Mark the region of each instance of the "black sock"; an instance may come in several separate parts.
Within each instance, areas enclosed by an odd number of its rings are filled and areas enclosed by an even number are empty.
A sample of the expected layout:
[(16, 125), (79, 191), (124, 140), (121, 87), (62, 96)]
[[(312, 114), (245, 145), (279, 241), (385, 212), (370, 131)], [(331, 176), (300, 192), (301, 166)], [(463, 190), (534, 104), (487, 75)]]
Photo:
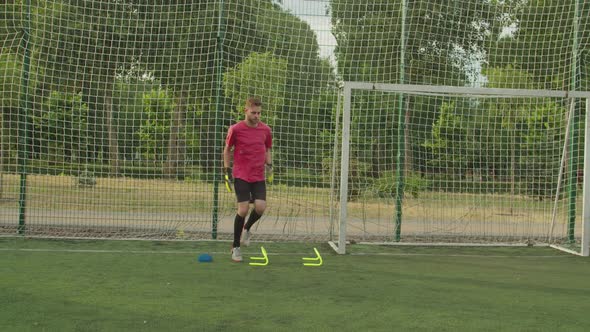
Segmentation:
[(251, 213), (246, 224), (245, 228), (248, 232), (253, 225), (253, 224), (261, 218), (261, 215), (257, 214), (256, 210), (254, 208)]
[(240, 247), (240, 242), (242, 231), (242, 230), (244, 226), (245, 217), (240, 216), (237, 213), (234, 222), (234, 234), (233, 247)]

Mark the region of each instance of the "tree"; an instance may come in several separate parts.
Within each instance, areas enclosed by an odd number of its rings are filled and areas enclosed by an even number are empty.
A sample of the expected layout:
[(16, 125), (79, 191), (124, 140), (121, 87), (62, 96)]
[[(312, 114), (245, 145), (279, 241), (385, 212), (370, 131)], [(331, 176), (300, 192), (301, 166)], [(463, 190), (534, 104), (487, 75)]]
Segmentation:
[[(513, 184), (517, 182), (518, 158), (522, 152), (522, 138), (519, 129), (526, 120), (531, 106), (523, 103), (523, 98), (512, 97), (514, 98), (488, 99), (483, 100), (480, 106), (482, 110), (477, 123), (481, 124), (482, 139), (485, 143), (484, 150), (487, 154), (485, 168), (494, 170), (496, 174), (504, 176)], [(486, 87), (491, 88), (501, 88), (509, 86), (516, 89), (534, 89), (538, 87), (532, 76), (526, 72), (509, 66), (503, 68), (488, 68), (483, 71), (483, 75), (487, 78)], [(516, 188), (512, 188), (513, 193)]]
[(84, 102), (81, 94), (71, 94), (54, 91), (50, 95), (43, 107), (42, 115), (34, 119), (35, 129), (38, 134), (40, 152), (44, 157), (45, 160), (56, 162), (77, 162), (86, 163), (87, 157), (89, 139), (88, 126), (88, 118), (89, 110), (88, 105)]
[[(510, 183), (510, 194), (520, 194), (520, 188), (525, 188), (526, 192), (537, 197), (547, 197), (555, 187), (559, 166), (560, 154), (564, 139), (566, 110), (555, 101), (548, 98), (530, 98), (515, 97), (511, 98), (457, 98), (450, 102), (443, 103), (432, 129), (431, 137), (425, 141), (424, 146), (430, 150), (431, 156), (429, 163), (439, 171), (455, 177), (461, 177), (470, 172), (482, 174), (493, 174), (495, 180)], [(498, 87), (513, 80), (518, 83), (517, 87), (523, 89), (532, 89), (536, 85), (527, 73), (511, 68), (495, 68), (485, 71), (489, 87)]]
[(521, 152), (522, 156), (520, 161), (519, 168), (521, 170), (520, 179), (526, 183), (527, 193), (540, 199), (554, 197), (557, 187), (557, 182), (561, 166), (560, 159), (565, 137), (565, 118), (566, 110), (555, 102), (547, 100), (530, 109), (525, 120), (526, 122), (521, 124), (519, 133), (522, 133), (523, 148)]
[(167, 144), (171, 133), (172, 116), (175, 108), (174, 100), (171, 94), (167, 91), (163, 89), (157, 89), (148, 93), (143, 96), (143, 109), (145, 116), (136, 132), (139, 138), (139, 150), (143, 159), (149, 161), (159, 164), (165, 161), (167, 156), (168, 148)]
[(22, 30), (22, 19), (21, 15), (22, 11), (22, 3), (19, 1), (5, 1), (0, 7), (0, 197), (2, 196), (3, 188), (2, 174), (4, 171), (4, 164), (16, 164), (18, 128), (17, 119), (19, 114), (18, 109), (20, 97), (20, 85), (15, 82), (19, 82), (22, 76), (22, 61), (19, 55), (19, 47)]
[[(268, 53), (285, 61), (287, 65), (285, 72), (280, 74), (286, 77), (285, 91), (283, 103), (275, 115), (273, 131), (281, 135), (275, 135), (275, 147), (281, 147), (280, 157), (275, 160), (282, 160), (291, 167), (309, 168), (314, 157), (312, 148), (319, 138), (314, 134), (309, 134), (314, 127), (308, 119), (318, 116), (317, 113), (326, 110), (312, 108), (314, 98), (323, 91), (335, 86), (336, 82), (331, 64), (319, 58), (319, 48), (316, 36), (307, 23), (294, 15), (286, 12), (277, 4), (273, 4), (269, 1), (251, 0), (233, 0), (228, 3), (226, 8), (231, 8), (226, 18), (224, 28), (224, 45), (228, 45), (224, 60), (225, 68), (232, 68), (243, 62), (252, 53)], [(227, 99), (224, 104), (229, 104), (223, 119), (232, 119), (230, 113), (235, 105)], [(262, 94), (273, 94), (272, 89)], [(232, 123), (226, 120), (225, 125)], [(317, 170), (321, 167), (316, 164)]]
[(432, 138), (424, 143), (424, 146), (432, 150), (433, 157), (429, 162), (440, 171), (455, 176), (462, 176), (464, 171), (468, 168), (470, 154), (468, 152), (466, 147), (469, 137), (467, 126), (468, 126), (465, 116), (461, 115), (461, 109), (457, 107), (456, 102), (444, 102), (441, 107), (438, 118), (432, 128)]
[[(470, 72), (467, 63), (483, 49), (486, 34), (495, 24), (493, 13), (494, 3), (475, 0), (457, 1), (427, 0), (407, 1), (407, 9), (406, 22), (402, 21), (402, 0), (383, 0), (367, 2), (361, 2), (354, 0), (332, 0), (331, 4), (333, 31), (338, 43), (335, 51), (338, 62), (339, 72), (345, 81), (358, 81), (392, 83), (399, 83), (401, 52), (405, 52), (406, 62), (405, 83), (414, 84), (463, 85), (468, 79)], [(406, 26), (406, 46), (402, 51), (401, 44), (402, 23)]]
[(20, 84), (22, 72), (22, 60), (14, 53), (0, 53), (0, 171), (2, 171), (2, 165), (5, 163), (12, 164), (16, 163), (17, 140), (18, 134), (18, 126), (19, 102), (21, 97)]
[[(31, 88), (34, 105), (42, 105), (52, 92), (80, 94), (89, 111), (89, 155), (95, 162), (117, 164), (120, 157), (128, 158), (137, 145), (130, 137), (132, 131), (121, 127), (122, 123), (136, 126), (137, 122), (132, 120), (141, 104), (129, 85), (125, 87), (119, 74), (136, 66), (153, 79), (174, 98), (171, 131), (167, 143), (169, 167), (174, 168), (182, 163), (187, 137), (191, 137), (191, 153), (199, 152), (198, 158), (191, 158), (209, 172), (219, 161), (219, 144), (212, 144), (212, 138), (218, 134), (220, 123), (229, 124), (231, 120), (232, 102), (223, 95), (217, 102), (218, 74), (243, 63), (251, 53), (268, 53), (286, 63), (286, 71), (280, 74), (287, 78), (282, 105), (276, 111), (275, 130), (285, 133), (277, 139), (290, 155), (287, 159), (303, 164), (310, 160), (308, 146), (314, 146), (298, 138), (302, 133), (312, 133), (305, 121), (292, 121), (291, 118), (304, 119), (326, 109), (314, 110), (310, 105), (317, 94), (335, 84), (332, 67), (320, 58), (316, 37), (307, 23), (282, 9), (280, 4), (265, 0), (198, 1), (190, 2), (175, 0), (156, 5), (143, 2), (82, 0), (73, 2), (32, 3), (31, 30)], [(0, 32), (13, 33), (16, 41), (23, 22), (7, 20), (0, 23)], [(34, 107), (32, 116), (40, 119), (43, 115), (40, 107)], [(137, 82), (144, 87), (137, 87), (139, 93), (147, 88), (148, 82)], [(125, 94), (131, 98), (127, 103), (121, 98)], [(14, 16), (22, 12), (20, 2)], [(318, 138), (310, 134), (305, 139), (313, 140)]]
[(33, 6), (32, 38), (31, 45), (33, 44), (31, 66), (32, 78), (35, 94), (34, 103), (42, 103), (50, 91), (59, 91), (65, 94), (80, 94), (84, 102), (88, 105), (90, 122), (88, 124), (92, 144), (88, 147), (90, 157), (96, 162), (102, 162), (105, 155), (113, 148), (109, 145), (111, 105), (113, 87), (116, 82), (115, 76), (119, 67), (124, 67), (140, 57), (142, 51), (138, 46), (138, 9), (130, 1), (106, 1), (80, 0), (75, 2), (52, 2), (48, 4)]
[(118, 148), (116, 152), (119, 156), (115, 157), (127, 160), (136, 160), (139, 153), (140, 140), (136, 133), (147, 117), (147, 113), (144, 110), (144, 97), (153, 91), (157, 91), (161, 86), (160, 82), (148, 75), (144, 69), (138, 66), (133, 66), (127, 70), (118, 74), (116, 80), (114, 87), (112, 104), (113, 106), (113, 113), (112, 120), (114, 128), (112, 130), (116, 136)]
[(284, 103), (287, 77), (286, 78), (287, 61), (272, 55), (268, 52), (263, 54), (257, 53), (253, 53), (240, 64), (237, 67), (228, 69), (224, 76), (224, 88), (225, 94), (231, 101), (234, 111), (234, 120), (239, 121), (243, 119), (243, 108), (245, 100), (250, 96), (260, 96), (264, 105), (264, 120), (272, 127), (276, 120), (277, 115)]
[[(402, 22), (402, 0), (384, 0), (363, 2), (351, 0), (332, 0), (331, 5), (333, 32), (338, 42), (335, 52), (338, 63), (338, 72), (344, 81), (350, 81), (463, 86), (469, 83), (472, 76), (470, 64), (480, 54), (486, 41), (485, 36), (495, 23), (493, 13), (494, 3), (478, 0), (456, 1), (428, 0), (406, 1), (406, 20)], [(372, 100), (362, 99), (362, 104), (353, 104), (353, 109), (380, 114), (369, 120), (376, 124), (389, 123), (388, 127), (376, 127), (382, 133), (373, 135), (380, 137), (377, 150), (387, 149), (396, 155), (398, 135), (405, 135), (406, 146), (413, 154), (413, 160), (427, 160), (428, 150), (422, 144), (428, 137), (437, 112), (441, 109), (441, 100), (436, 98), (404, 96), (403, 108), (396, 102), (399, 96), (391, 94), (382, 94)], [(406, 133), (399, 133), (391, 128), (392, 118), (399, 118), (399, 112), (404, 112)], [(402, 24), (406, 25), (405, 47), (402, 47)], [(402, 51), (405, 57), (404, 72), (401, 72)], [(386, 163), (390, 165), (380, 171), (390, 171), (386, 168), (396, 167), (394, 163)], [(422, 170), (427, 165), (411, 165)], [(409, 136), (410, 131), (417, 136)]]
[[(177, 109), (194, 109), (200, 120), (196, 128), (180, 128), (181, 131), (192, 130), (199, 132), (198, 162), (207, 173), (219, 165), (220, 144), (212, 144), (212, 138), (218, 134), (220, 121), (225, 127), (232, 122), (235, 103), (223, 94), (218, 102), (216, 98), (219, 70), (228, 71), (245, 62), (252, 53), (268, 53), (287, 62), (287, 70), (280, 75), (288, 77), (281, 111), (277, 110), (275, 127), (273, 129), (285, 134), (277, 138), (278, 145), (291, 146), (287, 151), (296, 151), (298, 157), (289, 160), (306, 160), (309, 154), (297, 152), (306, 149), (307, 144), (297, 138), (305, 124), (301, 122), (292, 122), (289, 118), (301, 118), (313, 112), (309, 105), (317, 91), (327, 86), (332, 78), (319, 57), (319, 48), (314, 34), (307, 23), (282, 9), (280, 5), (261, 0), (233, 0), (221, 2), (193, 2), (189, 4), (176, 0), (157, 7), (138, 6), (138, 44), (141, 49), (141, 62), (151, 69), (155, 77), (179, 99), (176, 103), (184, 106)], [(261, 95), (273, 94), (272, 90), (262, 92)]]
[[(351, 0), (332, 0), (331, 5), (333, 32), (338, 42), (335, 52), (338, 63), (338, 72), (344, 81), (353, 81), (462, 86), (468, 84), (472, 74), (469, 65), (483, 47), (487, 28), (493, 20), (491, 8), (493, 4), (476, 0), (456, 2), (442, 1), (406, 1), (406, 20), (402, 20), (402, 0), (386, 0), (363, 2)], [(395, 160), (396, 151), (400, 149), (397, 137), (404, 134), (406, 157), (406, 162), (427, 160), (431, 151), (422, 144), (429, 138), (436, 115), (441, 107), (441, 99), (424, 96), (405, 96), (401, 108), (399, 102), (400, 95), (389, 93), (378, 93), (371, 92), (354, 99), (352, 108), (370, 116), (367, 127), (379, 132), (380, 140), (373, 140), (373, 148), (363, 147), (360, 151), (372, 151), (373, 177), (382, 172), (390, 172), (397, 167)], [(406, 132), (398, 133), (399, 112), (403, 112)], [(406, 26), (405, 47), (402, 47), (402, 24)], [(423, 170), (427, 165), (417, 164), (408, 166)], [(405, 58), (404, 70), (402, 74), (402, 51)], [(361, 130), (360, 138), (366, 137)], [(381, 159), (382, 167), (377, 164)]]
[[(504, 2), (501, 28), (489, 35), (486, 50), (488, 54), (487, 61), (490, 67), (503, 67), (510, 65), (519, 70), (527, 72), (540, 89), (559, 90), (573, 90), (572, 79), (574, 71), (572, 67), (574, 38), (578, 39), (578, 77), (575, 78), (578, 90), (588, 90), (590, 79), (590, 64), (587, 60), (590, 49), (590, 5), (589, 1), (567, 1), (556, 0), (534, 1), (510, 0)], [(579, 35), (574, 37), (575, 11), (575, 2), (580, 4), (578, 15), (579, 29)], [(506, 28), (510, 28), (511, 33), (506, 33)], [(505, 87), (512, 87), (509, 81)]]

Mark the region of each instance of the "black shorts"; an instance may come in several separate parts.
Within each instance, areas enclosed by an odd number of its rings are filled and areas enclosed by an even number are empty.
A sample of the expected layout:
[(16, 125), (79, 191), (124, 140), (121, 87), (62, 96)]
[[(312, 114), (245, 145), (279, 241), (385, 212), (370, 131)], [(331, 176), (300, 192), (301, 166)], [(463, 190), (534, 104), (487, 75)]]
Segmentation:
[(246, 202), (244, 201), (254, 202), (254, 200), (262, 200), (266, 201), (266, 186), (265, 181), (251, 182), (247, 182), (238, 178), (234, 178), (234, 186), (237, 199), (237, 202)]

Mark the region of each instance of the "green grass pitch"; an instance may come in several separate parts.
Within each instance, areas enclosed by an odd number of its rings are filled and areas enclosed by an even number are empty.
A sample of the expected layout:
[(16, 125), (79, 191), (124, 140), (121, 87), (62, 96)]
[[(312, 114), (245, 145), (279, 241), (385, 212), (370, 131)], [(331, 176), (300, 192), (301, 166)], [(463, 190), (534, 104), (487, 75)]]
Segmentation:
[[(234, 263), (230, 260), (229, 243), (213, 241), (191, 242), (60, 240), (26, 239), (8, 237), (0, 239), (0, 331), (315, 331), (590, 331), (590, 262), (588, 258), (573, 256), (548, 248), (489, 248), (405, 247), (350, 245), (348, 255), (336, 255), (327, 244), (275, 243), (254, 243), (244, 250), (245, 263)], [(248, 257), (260, 255), (260, 244), (268, 251), (270, 264), (262, 267), (248, 265)], [(322, 255), (325, 263), (320, 267), (304, 267), (302, 257), (315, 257), (314, 246)], [(210, 253), (214, 259), (212, 263), (198, 263), (200, 253)]]

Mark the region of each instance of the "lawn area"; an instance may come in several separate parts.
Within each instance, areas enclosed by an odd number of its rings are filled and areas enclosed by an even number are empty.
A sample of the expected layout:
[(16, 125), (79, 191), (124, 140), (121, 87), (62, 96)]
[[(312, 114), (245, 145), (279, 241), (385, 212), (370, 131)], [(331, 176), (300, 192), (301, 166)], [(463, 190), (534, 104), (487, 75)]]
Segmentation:
[[(566, 254), (546, 247), (497, 248), (439, 247), (409, 247), (350, 245), (348, 255), (336, 255), (326, 243), (258, 242), (244, 249), (245, 263), (234, 263), (230, 260), (229, 243), (220, 241), (124, 241), (27, 239), (6, 237), (0, 239), (0, 331), (316, 331), (590, 331), (590, 259)], [(269, 253), (269, 266), (248, 266), (248, 256), (260, 256), (260, 245)], [(314, 257), (314, 246), (322, 255), (325, 263), (319, 267), (302, 266), (302, 257)], [(197, 256), (208, 252), (214, 259), (212, 263), (198, 263)]]

